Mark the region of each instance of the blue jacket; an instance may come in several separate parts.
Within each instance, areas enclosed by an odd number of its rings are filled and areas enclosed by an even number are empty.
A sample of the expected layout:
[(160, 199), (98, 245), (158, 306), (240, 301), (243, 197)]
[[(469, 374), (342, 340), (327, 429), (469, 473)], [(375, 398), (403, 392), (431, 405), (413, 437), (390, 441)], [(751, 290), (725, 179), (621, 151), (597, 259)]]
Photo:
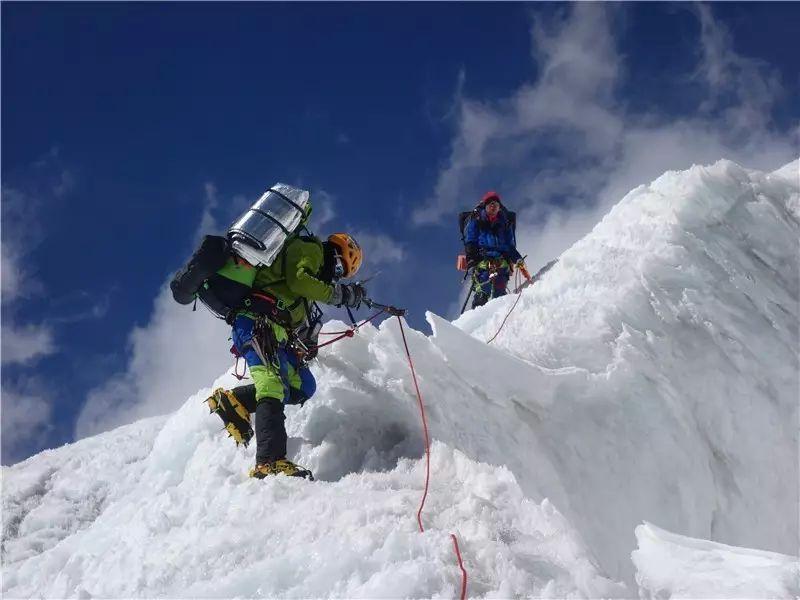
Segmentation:
[(494, 223), (490, 223), (484, 208), (479, 208), (477, 217), (472, 217), (467, 224), (465, 231), (465, 242), (468, 259), (487, 258), (505, 258), (511, 262), (515, 262), (522, 257), (516, 248), (515, 234), (509, 222), (507, 214), (504, 208), (498, 213), (498, 218)]

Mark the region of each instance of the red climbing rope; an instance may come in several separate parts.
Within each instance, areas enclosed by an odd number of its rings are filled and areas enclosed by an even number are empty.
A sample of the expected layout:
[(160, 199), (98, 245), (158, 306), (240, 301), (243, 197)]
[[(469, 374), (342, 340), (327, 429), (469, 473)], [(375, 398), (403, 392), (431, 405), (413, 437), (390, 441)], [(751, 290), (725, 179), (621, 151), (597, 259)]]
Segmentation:
[(426, 461), (426, 473), (424, 491), (422, 499), (418, 510), (417, 517), (420, 532), (424, 532), (421, 515), (428, 492), (430, 475), (430, 450), (428, 429), (424, 406), (418, 384), (413, 362), (407, 342), (401, 317), (397, 317), (411, 372), (418, 399), (424, 434)]
[(460, 599), (463, 600), (466, 598), (467, 580), (467, 573), (464, 568), (461, 554), (459, 548), (457, 539), (455, 535), (451, 534), (454, 546), (455, 552), (457, 556), (459, 565), (462, 575), (462, 582)]
[[(426, 470), (425, 483), (423, 495), (417, 514), (417, 519), (420, 532), (424, 532), (421, 515), (428, 493), (430, 477), (430, 448), (428, 428), (423, 402), (416, 375), (414, 366), (404, 331), (402, 320), (399, 315), (397, 317), (400, 328), (402, 338), (410, 368), (418, 400), (423, 427), (424, 435), (426, 462)], [(462, 573), (461, 600), (466, 599), (467, 573), (464, 567), (456, 536), (451, 534), (460, 569)]]
[[(506, 315), (497, 331), (487, 342), (488, 345), (493, 342), (503, 328), (507, 321), (509, 317), (516, 307), (521, 297), (522, 289), (517, 294), (517, 298), (511, 308)], [(520, 284), (520, 273), (518, 269), (515, 278), (515, 289), (519, 288)]]
[(356, 331), (357, 330), (364, 325), (372, 321), (382, 314), (386, 312), (386, 308), (382, 310), (365, 320), (355, 325), (346, 331), (332, 332), (320, 332), (320, 335), (336, 335), (337, 337), (322, 344), (319, 344), (310, 349), (318, 349), (334, 343), (346, 337), (353, 337)]

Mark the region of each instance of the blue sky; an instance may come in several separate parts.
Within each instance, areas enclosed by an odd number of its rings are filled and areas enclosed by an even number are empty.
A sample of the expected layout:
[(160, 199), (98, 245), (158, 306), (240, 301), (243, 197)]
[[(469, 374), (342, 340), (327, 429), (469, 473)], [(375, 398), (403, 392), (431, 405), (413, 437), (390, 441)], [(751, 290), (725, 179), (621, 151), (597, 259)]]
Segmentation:
[(301, 3), (2, 3), (2, 350), (3, 465), (117, 424), (178, 407), (190, 392), (209, 385), (227, 364), (225, 331), (207, 315), (170, 304), (163, 285), (189, 254), (200, 232), (218, 232), (275, 180), (309, 187), (314, 193), (318, 234), (344, 229), (356, 233), (368, 252), (365, 273), (382, 272), (371, 284), (375, 298), (409, 307), (411, 325), (425, 330), (425, 309), (452, 317), (459, 304), (460, 277), (453, 267), (460, 243), (454, 217), (492, 187), (520, 212), (519, 244), (533, 268), (559, 253), (587, 232), (626, 191), (666, 171), (726, 157), (756, 168), (776, 168), (797, 155), (800, 84), (800, 64), (793, 39), (800, 26), (800, 6), (790, 3), (575, 5), (500, 3)]

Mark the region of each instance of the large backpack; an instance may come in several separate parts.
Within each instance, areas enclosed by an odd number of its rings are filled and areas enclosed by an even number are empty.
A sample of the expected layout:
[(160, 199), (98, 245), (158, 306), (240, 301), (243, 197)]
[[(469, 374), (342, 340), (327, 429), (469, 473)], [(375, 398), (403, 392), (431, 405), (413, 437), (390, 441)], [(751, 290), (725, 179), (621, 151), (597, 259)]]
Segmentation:
[(285, 318), (274, 299), (252, 290), (257, 266), (268, 266), (280, 255), (288, 239), (300, 235), (311, 213), (310, 192), (278, 182), (266, 191), (229, 229), (226, 237), (206, 236), (185, 267), (177, 272), (170, 285), (175, 300), (182, 304), (190, 304), (198, 298), (217, 316), (227, 321), (242, 308), (268, 314), (278, 320)]
[(198, 299), (220, 318), (227, 319), (233, 310), (241, 308), (252, 290), (252, 286), (255, 276), (255, 268), (234, 253), (227, 238), (219, 236), (206, 235), (184, 268), (177, 272), (170, 284), (174, 299), (181, 304), (190, 304)]

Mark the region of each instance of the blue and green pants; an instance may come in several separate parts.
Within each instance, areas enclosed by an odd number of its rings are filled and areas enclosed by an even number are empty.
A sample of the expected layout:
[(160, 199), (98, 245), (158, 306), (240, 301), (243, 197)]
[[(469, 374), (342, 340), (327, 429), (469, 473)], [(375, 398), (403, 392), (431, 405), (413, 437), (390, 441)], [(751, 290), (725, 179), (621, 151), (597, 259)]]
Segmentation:
[(484, 305), (490, 299), (506, 295), (507, 291), (507, 286), (510, 275), (510, 267), (508, 261), (503, 258), (487, 258), (476, 264), (473, 274), (473, 287), (474, 295), (472, 304), (472, 308)]
[(247, 363), (254, 384), (235, 388), (233, 392), (248, 411), (255, 412), (256, 460), (257, 464), (265, 464), (286, 457), (287, 434), (285, 428), (284, 404), (301, 404), (311, 397), (316, 389), (315, 379), (309, 368), (301, 363), (288, 346), (288, 336), (286, 330), (276, 323), (268, 322), (264, 325), (271, 333), (271, 343), (255, 339), (256, 318), (248, 314), (240, 314), (235, 318), (232, 328), (232, 338), (235, 348)]

